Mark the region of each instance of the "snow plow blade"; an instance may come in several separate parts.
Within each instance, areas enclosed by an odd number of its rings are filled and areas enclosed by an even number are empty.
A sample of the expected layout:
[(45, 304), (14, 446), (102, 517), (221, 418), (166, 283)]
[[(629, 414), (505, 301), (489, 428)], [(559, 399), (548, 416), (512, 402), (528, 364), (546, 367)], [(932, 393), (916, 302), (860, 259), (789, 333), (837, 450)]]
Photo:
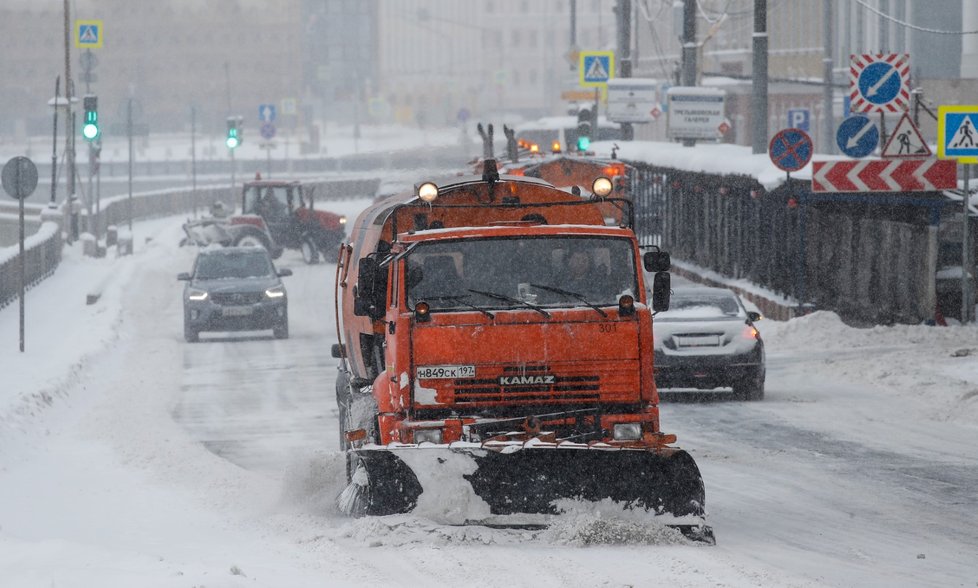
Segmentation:
[(508, 446), (502, 451), (480, 447), (429, 446), (375, 447), (351, 451), (351, 482), (339, 499), (339, 508), (351, 516), (382, 516), (409, 512), (448, 524), (480, 524), (492, 526), (544, 527), (561, 514), (584, 511), (639, 522), (654, 522), (676, 528), (690, 539), (714, 544), (713, 532), (705, 523), (705, 492), (701, 475), (691, 455), (679, 449), (612, 449)]

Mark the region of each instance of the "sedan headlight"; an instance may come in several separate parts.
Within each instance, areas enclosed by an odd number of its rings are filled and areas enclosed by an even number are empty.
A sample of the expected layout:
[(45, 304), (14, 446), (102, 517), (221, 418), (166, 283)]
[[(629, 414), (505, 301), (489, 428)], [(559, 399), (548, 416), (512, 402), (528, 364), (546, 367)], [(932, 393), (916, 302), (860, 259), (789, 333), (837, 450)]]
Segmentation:
[(283, 285), (279, 285), (266, 289), (265, 296), (272, 299), (280, 298), (286, 296), (286, 292)]
[(414, 432), (414, 443), (419, 444), (425, 442), (430, 442), (436, 444), (442, 444), (442, 429), (416, 429)]
[(208, 292), (204, 290), (196, 289), (189, 289), (187, 295), (188, 300), (195, 301), (205, 301), (208, 297)]
[(613, 430), (613, 438), (617, 441), (627, 441), (640, 440), (642, 431), (641, 423), (619, 423), (614, 425)]

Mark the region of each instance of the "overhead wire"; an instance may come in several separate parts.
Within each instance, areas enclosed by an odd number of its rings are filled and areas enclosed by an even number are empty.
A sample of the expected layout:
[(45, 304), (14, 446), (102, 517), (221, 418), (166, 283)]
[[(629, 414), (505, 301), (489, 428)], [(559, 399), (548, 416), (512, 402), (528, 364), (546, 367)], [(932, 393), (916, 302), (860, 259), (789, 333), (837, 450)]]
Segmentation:
[(978, 30), (964, 31), (951, 31), (935, 29), (925, 27), (921, 27), (898, 19), (881, 11), (877, 8), (870, 5), (864, 0), (853, 0), (865, 9), (878, 15), (900, 26), (922, 32), (947, 35), (965, 35), (978, 34)]

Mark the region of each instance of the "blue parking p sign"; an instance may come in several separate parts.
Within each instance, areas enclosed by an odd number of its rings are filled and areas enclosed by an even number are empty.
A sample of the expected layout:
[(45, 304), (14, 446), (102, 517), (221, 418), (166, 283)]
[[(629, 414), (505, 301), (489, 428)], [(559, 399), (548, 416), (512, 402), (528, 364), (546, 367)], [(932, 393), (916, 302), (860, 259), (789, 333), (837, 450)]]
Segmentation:
[(787, 113), (787, 127), (799, 129), (806, 132), (806, 133), (810, 131), (810, 110), (806, 108), (799, 108), (795, 109), (789, 109)]

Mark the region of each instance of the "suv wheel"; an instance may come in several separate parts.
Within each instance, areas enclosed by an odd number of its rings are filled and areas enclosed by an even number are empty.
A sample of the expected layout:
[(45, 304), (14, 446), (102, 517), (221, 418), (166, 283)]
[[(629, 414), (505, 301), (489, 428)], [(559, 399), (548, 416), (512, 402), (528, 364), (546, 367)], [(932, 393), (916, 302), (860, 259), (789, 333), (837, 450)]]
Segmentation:
[(289, 333), (288, 319), (286, 314), (281, 323), (277, 326), (273, 328), (273, 334), (276, 339), (288, 339)]
[(185, 322), (184, 329), (184, 336), (185, 340), (189, 343), (195, 343), (199, 341), (199, 331), (193, 328), (186, 323)]

